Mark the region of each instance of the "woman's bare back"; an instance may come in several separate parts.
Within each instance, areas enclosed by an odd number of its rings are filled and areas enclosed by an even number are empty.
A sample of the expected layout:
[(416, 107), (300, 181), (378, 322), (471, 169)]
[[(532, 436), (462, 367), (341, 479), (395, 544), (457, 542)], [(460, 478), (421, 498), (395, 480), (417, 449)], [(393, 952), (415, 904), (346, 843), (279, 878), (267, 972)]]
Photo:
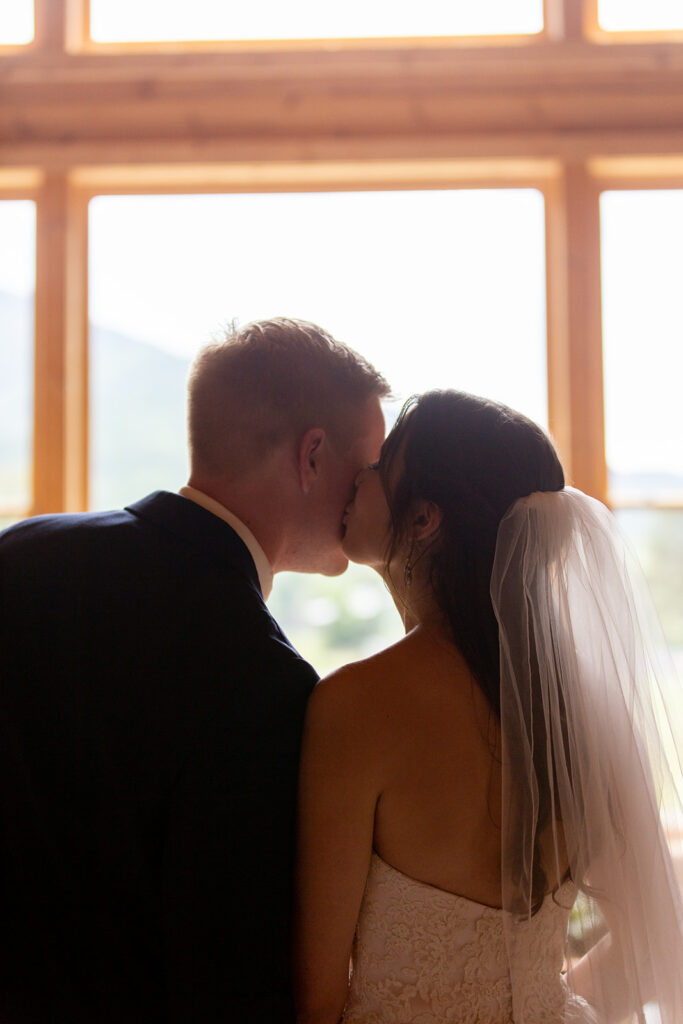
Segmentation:
[(381, 858), (408, 876), (491, 906), (500, 906), (500, 781), (497, 718), (457, 650), (436, 631), (419, 626), (394, 646), (348, 670), (347, 682), (355, 686), (354, 674), (358, 673), (358, 714), (373, 735), (381, 788), (375, 811), (374, 846)]

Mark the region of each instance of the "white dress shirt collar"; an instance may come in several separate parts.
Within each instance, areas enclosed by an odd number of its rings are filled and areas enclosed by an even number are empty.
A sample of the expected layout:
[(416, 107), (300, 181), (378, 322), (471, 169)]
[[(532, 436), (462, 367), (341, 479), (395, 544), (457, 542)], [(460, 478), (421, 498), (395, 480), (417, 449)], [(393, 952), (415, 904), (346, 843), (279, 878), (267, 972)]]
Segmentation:
[(247, 548), (255, 564), (264, 601), (270, 596), (273, 583), (273, 572), (265, 552), (249, 528), (235, 515), (217, 501), (196, 488), (189, 486), (180, 487), (179, 493), (224, 521), (235, 531)]

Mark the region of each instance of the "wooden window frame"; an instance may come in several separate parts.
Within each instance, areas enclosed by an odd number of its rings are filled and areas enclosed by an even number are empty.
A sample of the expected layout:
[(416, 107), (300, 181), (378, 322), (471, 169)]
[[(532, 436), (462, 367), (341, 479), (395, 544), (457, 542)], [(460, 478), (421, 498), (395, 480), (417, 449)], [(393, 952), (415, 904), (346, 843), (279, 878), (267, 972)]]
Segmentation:
[[(32, 168), (0, 168), (0, 201), (24, 200), (31, 201), (36, 205), (36, 235), (38, 230), (37, 205), (43, 182), (43, 177), (40, 171)], [(24, 506), (14, 505), (4, 502), (0, 495), (0, 519), (20, 519), (30, 514), (34, 505), (33, 496), (35, 489), (35, 479), (32, 480), (28, 507)], [(36, 416), (35, 369), (34, 370), (34, 393), (32, 398), (34, 429)], [(35, 467), (35, 437), (33, 447), (32, 467)], [(36, 238), (36, 261), (38, 247)], [(34, 323), (34, 335), (36, 334), (35, 321)]]
[(600, 273), (600, 193), (608, 188), (683, 188), (683, 44), (676, 33), (627, 33), (627, 43), (597, 26), (597, 0), (544, 0), (545, 27), (539, 36), (395, 40), (158, 44), (96, 44), (89, 41), (87, 0), (36, 0), (36, 36), (31, 44), (0, 49), (0, 197), (33, 198), (37, 205), (35, 412), (32, 513), (82, 510), (88, 506), (88, 201), (97, 194), (424, 188), (534, 187), (544, 192), (546, 215), (547, 351), (549, 422), (573, 484), (606, 501)]

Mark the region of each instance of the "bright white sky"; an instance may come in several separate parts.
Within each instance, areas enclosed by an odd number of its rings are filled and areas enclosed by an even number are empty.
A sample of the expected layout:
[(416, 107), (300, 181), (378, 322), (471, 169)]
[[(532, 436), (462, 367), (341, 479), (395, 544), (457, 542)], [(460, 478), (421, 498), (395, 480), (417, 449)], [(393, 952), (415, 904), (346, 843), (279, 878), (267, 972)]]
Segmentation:
[(282, 314), (317, 321), (367, 355), (389, 378), (402, 397), (438, 385), (488, 393), (524, 408), (535, 418), (545, 419), (543, 204), (535, 190), (499, 191), (378, 192), (160, 197), (101, 197), (91, 203), (91, 315), (94, 320), (189, 357), (233, 317), (242, 322)]
[[(97, 41), (202, 38), (303, 38), (349, 36), (384, 36), (539, 32), (542, 27), (542, 0), (438, 0), (422, 0), (418, 4), (404, 0), (345, 0), (344, 4), (322, 3), (318, 0), (244, 0), (240, 5), (229, 4), (224, 0), (166, 0), (91, 0), (91, 34)], [(683, 3), (679, 0), (599, 0), (600, 24), (607, 30), (668, 29), (683, 28)], [(33, 0), (2, 0), (0, 7), (0, 42), (21, 44), (30, 41), (33, 35)]]
[(322, 3), (318, 0), (245, 0), (237, 4), (214, 0), (150, 0), (91, 0), (91, 30), (93, 38), (99, 41), (128, 39), (239, 38), (312, 38), (319, 37), (466, 34), (492, 32), (538, 32), (542, 26), (542, 0), (476, 0), (422, 0), (417, 4), (403, 0), (347, 0), (343, 3)]
[(644, 467), (683, 474), (683, 401), (680, 394), (683, 381), (683, 191), (606, 192), (601, 199), (602, 229), (602, 276), (608, 461), (613, 468), (627, 471), (631, 467)]
[(23, 44), (31, 41), (34, 33), (33, 0), (0, 0), (0, 44)]
[(606, 31), (652, 30), (683, 29), (683, 0), (599, 0), (599, 22)]

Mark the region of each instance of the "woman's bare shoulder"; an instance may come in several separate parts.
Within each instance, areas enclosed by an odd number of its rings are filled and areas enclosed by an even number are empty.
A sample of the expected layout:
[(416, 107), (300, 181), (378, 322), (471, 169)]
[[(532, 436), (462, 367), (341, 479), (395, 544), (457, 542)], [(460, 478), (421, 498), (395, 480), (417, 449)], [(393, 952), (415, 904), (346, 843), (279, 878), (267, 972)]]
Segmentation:
[(310, 722), (325, 724), (334, 721), (339, 729), (347, 727), (355, 733), (372, 726), (377, 713), (384, 715), (405, 665), (401, 645), (405, 642), (403, 638), (395, 644), (366, 658), (349, 663), (323, 677), (316, 685), (309, 699), (307, 716)]
[(407, 637), (403, 637), (395, 643), (370, 656), (347, 664), (328, 674), (319, 681), (314, 690), (319, 700), (364, 699), (372, 689), (396, 678), (406, 666), (406, 645)]

